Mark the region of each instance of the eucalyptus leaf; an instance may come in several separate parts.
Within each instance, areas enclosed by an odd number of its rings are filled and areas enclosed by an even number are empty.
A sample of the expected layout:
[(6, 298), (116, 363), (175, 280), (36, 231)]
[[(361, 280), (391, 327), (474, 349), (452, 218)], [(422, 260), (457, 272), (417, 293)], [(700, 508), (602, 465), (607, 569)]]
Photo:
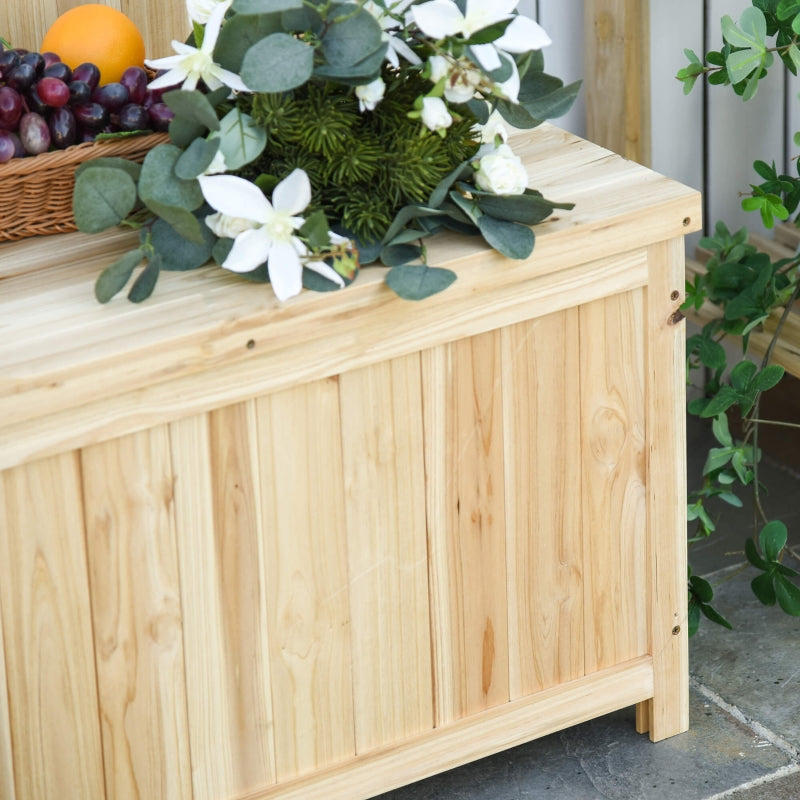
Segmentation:
[(158, 279), (160, 272), (160, 260), (158, 256), (154, 255), (150, 259), (146, 267), (139, 275), (135, 281), (128, 294), (128, 299), (132, 302), (139, 303), (146, 299), (152, 294)]
[(175, 114), (176, 116), (188, 121), (196, 123), (210, 130), (215, 131), (219, 129), (219, 122), (215, 109), (205, 94), (201, 92), (184, 90), (173, 90), (166, 92), (163, 96), (163, 100)]
[(203, 196), (197, 180), (183, 180), (175, 174), (175, 166), (184, 151), (172, 144), (162, 144), (149, 151), (143, 162), (139, 183), (139, 194), (143, 202), (156, 213), (161, 215), (159, 209), (166, 207), (177, 207), (191, 212), (203, 204)]
[(87, 233), (96, 233), (118, 225), (134, 209), (137, 199), (137, 190), (133, 179), (126, 170), (116, 167), (94, 166), (81, 172), (76, 178), (73, 191), (73, 213), (78, 230)]
[(499, 219), (517, 222), (527, 225), (535, 225), (550, 216), (555, 208), (564, 208), (568, 210), (574, 207), (574, 204), (561, 204), (553, 203), (536, 194), (501, 195), (479, 192), (475, 192), (474, 196), (479, 207), (484, 213)]
[(383, 264), (390, 267), (394, 267), (409, 263), (413, 261), (418, 260), (421, 254), (421, 247), (408, 244), (399, 243), (388, 245), (381, 250), (380, 259)]
[(234, 0), (232, 8), (237, 14), (248, 15), (270, 14), (296, 8), (300, 8), (303, 4), (303, 0)]
[(313, 73), (315, 77), (335, 79), (342, 83), (355, 86), (370, 82), (379, 76), (388, 46), (388, 43), (381, 43), (378, 49), (354, 64), (323, 64), (316, 66)]
[(423, 265), (406, 265), (391, 268), (385, 278), (387, 284), (400, 298), (417, 301), (421, 300), (447, 289), (456, 279), (456, 274), (450, 270), (439, 268), (434, 268)]
[(323, 34), (322, 41), (322, 49), (326, 62), (331, 65), (350, 65), (357, 64), (381, 48), (383, 32), (378, 22), (371, 13), (352, 4), (344, 4), (336, 9), (335, 13), (339, 15)]
[(263, 151), (267, 142), (267, 134), (263, 127), (256, 124), (250, 116), (242, 112), (237, 108), (233, 108), (220, 122), (219, 147), (225, 159), (226, 167), (228, 171), (236, 170), (257, 158)]
[(472, 170), (469, 165), (469, 161), (463, 161), (441, 180), (432, 192), (428, 201), (428, 207), (432, 208), (436, 208), (440, 207), (447, 197), (450, 189), (457, 180), (465, 178)]
[(247, 87), (253, 91), (273, 93), (285, 92), (302, 85), (311, 77), (313, 70), (314, 48), (289, 34), (278, 32), (265, 37), (249, 48), (243, 59), (240, 75)]
[(188, 180), (198, 177), (209, 167), (218, 151), (220, 142), (218, 136), (208, 139), (199, 138), (194, 140), (176, 161), (175, 170), (176, 175), (180, 178)]
[(483, 215), (476, 221), (481, 234), (490, 246), (507, 257), (515, 259), (524, 259), (530, 256), (533, 251), (535, 242), (535, 236), (532, 229), (514, 222), (500, 220), (488, 215)]
[(76, 177), (86, 170), (97, 167), (106, 167), (120, 169), (126, 172), (132, 178), (134, 182), (138, 181), (141, 170), (141, 164), (122, 157), (100, 157), (85, 161), (76, 168), (75, 173)]
[(284, 31), (282, 13), (262, 14), (251, 14), (237, 13), (223, 25), (214, 49), (214, 59), (222, 67), (238, 74), (241, 69), (245, 53), (255, 44), (271, 34)]
[(197, 244), (202, 244), (204, 237), (203, 227), (193, 212), (181, 207), (164, 204), (152, 199), (148, 203), (148, 208), (170, 226), (174, 229), (177, 234), (184, 239)]
[(145, 252), (138, 248), (126, 253), (102, 272), (95, 282), (95, 296), (100, 303), (107, 303), (126, 285), (136, 267), (141, 263)]
[[(211, 257), (216, 238), (207, 225), (198, 220), (198, 228), (202, 237), (200, 242), (189, 239), (183, 236), (172, 226), (162, 219), (158, 219), (154, 224), (150, 232), (150, 243), (156, 253), (160, 256), (162, 269), (173, 271), (186, 271), (198, 268), (207, 263)], [(205, 216), (205, 209), (202, 213)]]
[(420, 217), (429, 216), (435, 216), (441, 213), (440, 209), (430, 208), (423, 206), (410, 205), (402, 208), (398, 212), (389, 228), (387, 230), (382, 241), (383, 244), (391, 242), (396, 235), (412, 220)]

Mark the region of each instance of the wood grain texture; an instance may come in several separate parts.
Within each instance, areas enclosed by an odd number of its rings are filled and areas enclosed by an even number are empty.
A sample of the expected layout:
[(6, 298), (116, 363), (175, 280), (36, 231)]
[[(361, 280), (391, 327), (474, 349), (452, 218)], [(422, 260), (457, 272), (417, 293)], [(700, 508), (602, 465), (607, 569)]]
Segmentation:
[[(3, 634), (2, 614), (0, 611), (0, 796), (9, 800), (16, 800), (16, 794), (13, 770), (13, 760), (11, 726), (8, 703), (8, 690), (6, 676), (6, 659), (5, 648), (11, 646), (6, 644)], [(0, 481), (0, 509), (5, 508), (5, 502), (3, 496), (3, 481)]]
[(684, 249), (682, 239), (652, 245), (649, 251), (651, 277), (647, 292), (646, 415), (652, 423), (648, 438), (647, 466), (648, 506), (648, 551), (649, 622), (654, 671), (654, 696), (649, 705), (649, 734), (656, 741), (689, 729), (688, 609), (685, 576), (687, 572), (687, 522), (685, 513), (687, 484), (686, 463), (683, 447), (686, 440), (685, 326), (674, 315), (684, 300), (683, 267)]
[[(326, 379), (258, 399), (257, 405), (261, 509), (264, 521), (264, 583), (267, 594), (277, 777), (280, 782), (353, 757), (356, 751), (353, 704), (350, 602), (343, 486), (338, 381)], [(359, 413), (358, 409), (345, 408), (343, 414)]]
[(425, 466), (427, 491), (431, 616), (437, 727), (509, 700), (508, 659), (503, 428), (500, 332), (496, 331), (423, 352), (423, 392), (425, 400)]
[[(16, 792), (17, 798), (104, 798), (103, 770), (91, 625), (79, 464), (75, 454), (69, 453), (3, 472), (0, 514), (0, 604), (5, 647), (5, 663)], [(9, 784), (9, 764), (5, 762), (3, 782)]]
[(275, 782), (274, 743), (265, 591), (263, 577), (263, 529), (259, 499), (261, 485), (257, 455), (257, 434), (254, 402), (219, 409), (208, 415), (191, 416), (170, 426), (171, 455), (175, 481), (175, 513), (180, 570), (188, 717), (194, 799), (231, 797)]
[(505, 415), (509, 620), (509, 648), (511, 695), (515, 699), (584, 675), (584, 613), (592, 613), (591, 607), (584, 609), (581, 509), (581, 457), (579, 314), (576, 308), (503, 329), (503, 395)]
[(340, 392), (344, 487), (347, 528), (352, 634), (356, 752), (362, 753), (433, 728), (433, 714), (428, 593), (421, 378), (419, 357), (407, 356), (341, 375)]
[(107, 796), (109, 800), (167, 798), (192, 798), (182, 633), (182, 616), (173, 509), (173, 478), (167, 429), (163, 426), (85, 449), (82, 454), (88, 552)]
[(585, 614), (586, 673), (592, 672), (648, 652), (646, 575), (647, 551), (647, 517), (645, 397), (645, 314), (643, 290), (634, 290), (580, 307), (581, 389), (582, 524), (584, 555), (584, 602), (589, 613)]
[(648, 0), (586, 0), (584, 32), (586, 64), (592, 67), (586, 70), (585, 82), (587, 138), (613, 151), (642, 164), (649, 164), (651, 147), (650, 126), (650, 103), (649, 4)]

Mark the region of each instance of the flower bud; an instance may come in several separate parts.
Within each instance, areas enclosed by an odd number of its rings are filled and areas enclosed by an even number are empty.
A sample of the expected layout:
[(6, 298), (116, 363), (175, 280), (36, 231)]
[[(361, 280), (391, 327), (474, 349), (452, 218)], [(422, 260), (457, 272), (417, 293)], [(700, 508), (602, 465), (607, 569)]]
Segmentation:
[(385, 84), (382, 78), (379, 77), (368, 84), (357, 86), (355, 90), (355, 94), (359, 101), (359, 109), (362, 113), (366, 110), (372, 111), (384, 97), (385, 89)]
[(443, 99), (436, 97), (424, 97), (421, 117), (424, 124), (429, 130), (434, 131), (446, 129), (452, 124), (452, 118)]
[(476, 174), (476, 183), (479, 188), (485, 191), (500, 195), (516, 195), (521, 194), (526, 190), (528, 179), (527, 171), (521, 160), (511, 149), (507, 144), (502, 144), (491, 152), (481, 157), (478, 163), (479, 168)]

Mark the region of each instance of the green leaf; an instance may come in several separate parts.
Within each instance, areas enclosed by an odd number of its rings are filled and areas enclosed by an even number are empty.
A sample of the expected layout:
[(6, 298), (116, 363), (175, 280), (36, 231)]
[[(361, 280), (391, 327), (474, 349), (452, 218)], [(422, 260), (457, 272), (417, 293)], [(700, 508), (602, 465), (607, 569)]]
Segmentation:
[(428, 207), (436, 209), (442, 204), (447, 197), (450, 189), (454, 183), (466, 173), (472, 172), (468, 161), (463, 161), (441, 180), (431, 194), (428, 203)]
[(755, 377), (753, 381), (753, 386), (760, 391), (765, 391), (777, 385), (782, 379), (785, 373), (785, 369), (779, 365), (769, 365), (759, 372)]
[(144, 160), (139, 183), (139, 194), (143, 202), (157, 213), (156, 207), (176, 207), (191, 211), (198, 209), (203, 202), (203, 196), (197, 181), (180, 179), (175, 173), (175, 166), (183, 151), (172, 144), (162, 144), (149, 151)]
[(785, 524), (778, 520), (773, 520), (766, 524), (762, 529), (759, 535), (759, 544), (766, 560), (773, 562), (777, 562), (783, 549), (786, 545), (788, 537), (788, 532)]
[(387, 285), (400, 297), (407, 300), (421, 300), (446, 289), (456, 280), (456, 274), (450, 270), (439, 268), (434, 268), (423, 265), (402, 265), (391, 268), (385, 278)]
[(386, 266), (393, 267), (403, 265), (419, 259), (421, 254), (421, 247), (408, 244), (390, 244), (382, 249), (380, 256), (381, 262)]
[(265, 37), (248, 49), (244, 57), (240, 73), (241, 78), (250, 90), (258, 92), (278, 93), (288, 91), (302, 85), (311, 77), (313, 70), (314, 48), (286, 33), (277, 32)]
[(733, 453), (730, 447), (724, 448), (714, 448), (710, 449), (702, 472), (703, 475), (707, 475), (727, 465), (731, 458)]
[(695, 635), (699, 627), (701, 613), (699, 604), (695, 600), (690, 600), (688, 608), (688, 635), (690, 638)]
[(355, 65), (380, 49), (382, 42), (382, 29), (373, 15), (353, 4), (344, 4), (336, 10), (341, 16), (327, 29), (322, 38), (322, 50), (328, 65)]
[(719, 414), (712, 422), (712, 431), (715, 438), (719, 443), (726, 447), (731, 447), (733, 444), (733, 439), (730, 433), (727, 415), (723, 414)]
[(128, 299), (132, 302), (139, 303), (146, 299), (152, 294), (158, 279), (160, 271), (160, 260), (156, 254), (155, 256), (151, 257), (146, 267), (139, 275), (128, 294)]
[(698, 349), (698, 356), (704, 365), (713, 370), (724, 369), (727, 362), (726, 352), (723, 346), (712, 339), (705, 337), (701, 337)]
[(732, 46), (742, 48), (748, 48), (752, 47), (766, 49), (767, 26), (765, 17), (762, 11), (756, 7), (752, 6), (745, 9), (741, 14), (738, 27), (730, 16), (724, 15), (721, 20), (721, 25), (723, 37)]
[(422, 206), (410, 205), (404, 207), (399, 210), (392, 223), (386, 232), (382, 241), (385, 244), (391, 242), (398, 233), (412, 220), (420, 217), (433, 216), (437, 216), (441, 214), (441, 210), (436, 208), (429, 208)]
[(754, 541), (752, 538), (748, 538), (745, 543), (745, 554), (748, 561), (754, 566), (762, 570), (767, 570), (771, 567), (770, 563), (766, 561), (759, 555)]
[(220, 141), (218, 137), (208, 139), (198, 138), (193, 141), (178, 159), (175, 165), (175, 173), (179, 178), (190, 180), (204, 173), (213, 160), (219, 148)]
[(223, 67), (238, 74), (241, 69), (245, 53), (255, 44), (271, 34), (284, 31), (281, 13), (267, 14), (244, 14), (238, 13), (226, 21), (221, 30), (214, 51), (214, 60)]
[(214, 131), (219, 129), (219, 122), (214, 108), (206, 95), (202, 92), (183, 90), (174, 90), (166, 92), (163, 96), (163, 100), (175, 114), (185, 120), (193, 122), (210, 130)]
[(477, 191), (472, 192), (480, 209), (486, 214), (494, 218), (529, 225), (537, 224), (550, 216), (555, 208), (573, 208), (575, 204), (555, 204), (534, 193), (528, 193), (517, 195), (499, 195)]
[[(154, 224), (150, 233), (150, 242), (154, 250), (160, 256), (160, 269), (172, 271), (187, 271), (201, 267), (209, 261), (212, 255), (212, 251), (216, 238), (207, 225), (198, 221), (198, 226), (201, 236), (200, 241), (186, 238), (163, 219), (159, 219)], [(205, 211), (194, 213), (195, 218), (200, 213), (205, 217)], [(146, 236), (146, 232), (142, 231), (142, 242)]]
[(782, 610), (786, 613), (793, 616), (800, 616), (800, 590), (797, 586), (782, 575), (776, 575), (774, 583), (778, 602)]
[(497, 219), (491, 216), (484, 214), (477, 219), (477, 224), (481, 234), (488, 244), (505, 256), (515, 259), (524, 259), (529, 257), (533, 251), (535, 242), (535, 235), (532, 229), (514, 222)]
[(303, 4), (302, 0), (234, 0), (232, 8), (238, 14), (247, 15), (268, 14), (296, 8), (300, 8)]
[(713, 590), (710, 583), (706, 580), (696, 575), (692, 575), (690, 579), (690, 583), (693, 591), (696, 596), (701, 602), (706, 603), (710, 602), (713, 598)]
[(141, 164), (122, 157), (99, 157), (83, 162), (76, 168), (75, 175), (76, 177), (86, 170), (96, 167), (107, 167), (121, 169), (131, 177), (134, 182), (138, 181), (141, 170)]
[(233, 108), (220, 122), (219, 147), (225, 159), (226, 168), (229, 172), (238, 169), (254, 160), (263, 152), (267, 142), (267, 135), (265, 130), (260, 126), (248, 115), (242, 112), (238, 108)]
[(328, 248), (330, 245), (329, 226), (325, 213), (321, 210), (317, 210), (307, 217), (298, 232), (302, 239), (307, 243), (310, 248), (317, 250)]
[(134, 269), (141, 261), (144, 256), (143, 250), (137, 248), (126, 253), (103, 271), (97, 279), (95, 285), (95, 296), (100, 303), (107, 303), (126, 285)]
[(743, 508), (743, 503), (740, 498), (731, 492), (722, 492), (717, 495), (718, 499), (728, 504), (737, 508)]
[(714, 417), (723, 412), (738, 402), (740, 398), (738, 393), (732, 387), (726, 386), (722, 386), (715, 396), (711, 398), (705, 405), (699, 415), (705, 418), (710, 417)]
[(731, 385), (737, 390), (741, 392), (746, 390), (758, 370), (757, 366), (753, 362), (747, 361), (742, 361), (731, 370), (730, 379)]
[(707, 604), (701, 604), (701, 610), (704, 616), (706, 616), (709, 620), (726, 628), (732, 631), (733, 625), (711, 606)]
[(768, 606), (774, 606), (777, 600), (777, 596), (773, 582), (772, 575), (768, 573), (764, 573), (751, 580), (751, 587), (753, 592), (761, 603)]
[(115, 167), (94, 166), (78, 174), (73, 191), (73, 213), (78, 229), (86, 233), (96, 233), (118, 225), (135, 208), (137, 197), (137, 190), (133, 179), (126, 170)]

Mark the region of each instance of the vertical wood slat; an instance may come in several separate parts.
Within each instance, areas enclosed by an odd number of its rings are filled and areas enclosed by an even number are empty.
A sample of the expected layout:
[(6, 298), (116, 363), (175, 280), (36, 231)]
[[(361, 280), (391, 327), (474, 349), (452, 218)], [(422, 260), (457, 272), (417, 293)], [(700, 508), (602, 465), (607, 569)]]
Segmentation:
[(635, 290), (580, 306), (581, 373), (581, 449), (583, 468), (582, 504), (585, 578), (586, 668), (587, 674), (645, 654), (648, 650), (646, 598), (646, 534), (645, 369), (644, 334), (645, 326), (643, 290)]
[(82, 452), (88, 557), (107, 792), (110, 798), (192, 798), (182, 635), (182, 616), (173, 509), (173, 478), (167, 427), (161, 426), (86, 448)]
[(430, 562), (431, 634), (434, 658), (436, 725), (442, 725), (509, 700), (503, 447), (500, 332), (494, 331), (427, 351), (422, 353)]
[(260, 516), (254, 403), (244, 403), (180, 420), (169, 427), (175, 484), (175, 504), (181, 584), (189, 730), (195, 800), (208, 800), (239, 795), (275, 782), (274, 749), (261, 538), (263, 531)]
[[(6, 642), (3, 633), (2, 599), (0, 595), (0, 796), (9, 800), (16, 800), (16, 794), (13, 771), (13, 759), (11, 725), (8, 703), (8, 689), (6, 675), (6, 650), (11, 644)], [(6, 507), (3, 495), (3, 481), (0, 479), (0, 510)]]
[(650, 277), (647, 292), (647, 315), (646, 412), (648, 420), (658, 421), (658, 429), (649, 433), (647, 460), (649, 566), (648, 572), (650, 632), (654, 674), (654, 697), (648, 703), (650, 737), (654, 742), (684, 731), (689, 725), (689, 680), (686, 576), (687, 572), (686, 463), (682, 447), (685, 440), (685, 324), (677, 324), (673, 316), (684, 299), (684, 248), (682, 238), (652, 245), (648, 251)]
[(340, 375), (341, 422), (351, 604), (356, 748), (359, 754), (433, 727), (428, 591), (420, 356), (413, 354)]
[[(339, 418), (338, 380), (329, 378), (260, 398), (257, 403), (261, 504), (264, 521), (264, 561), (269, 619), (271, 671), (278, 781), (283, 781), (353, 757), (356, 751), (353, 712), (348, 571)], [(357, 408), (347, 412), (361, 414)]]
[(511, 695), (513, 700), (584, 675), (583, 560), (581, 532), (581, 467), (578, 309), (572, 309), (503, 329), (505, 430), (507, 466), (509, 629)]
[(649, 0), (586, 0), (584, 21), (585, 77), (584, 87), (586, 104), (587, 138), (630, 159), (647, 166), (650, 161), (649, 12)]
[(0, 607), (6, 647), (5, 660), (16, 791), (19, 798), (104, 798), (103, 769), (93, 652), (79, 464), (74, 452), (37, 461), (1, 473), (0, 514)]

